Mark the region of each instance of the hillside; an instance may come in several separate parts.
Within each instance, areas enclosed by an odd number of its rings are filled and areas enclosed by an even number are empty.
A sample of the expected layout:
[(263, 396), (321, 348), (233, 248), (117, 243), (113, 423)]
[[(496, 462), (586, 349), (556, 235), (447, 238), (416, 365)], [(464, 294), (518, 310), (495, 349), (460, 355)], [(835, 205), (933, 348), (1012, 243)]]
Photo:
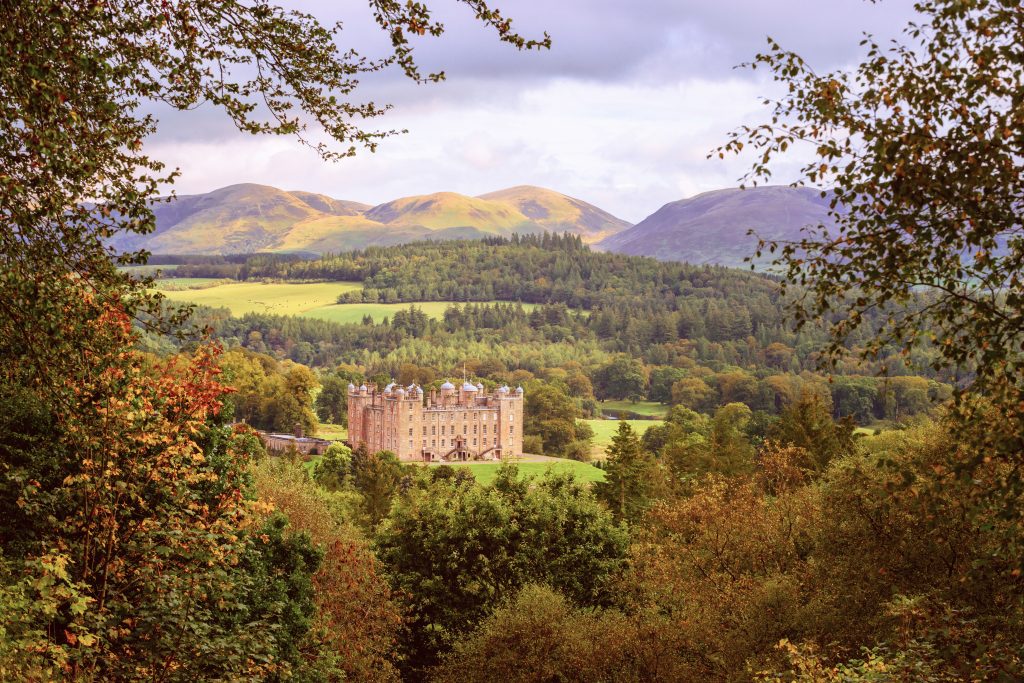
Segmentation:
[(614, 216), (593, 205), (557, 192), (539, 187), (523, 185), (482, 195), (478, 198), (505, 205), (514, 209), (545, 229), (552, 232), (570, 232), (582, 235), (587, 243), (594, 242), (622, 231), (630, 227), (630, 223)]
[(304, 191), (286, 191), (268, 186), (248, 183), (221, 188), (205, 194), (180, 196), (171, 202), (154, 205), (157, 227), (151, 235), (120, 235), (109, 243), (120, 251), (143, 248), (158, 254), (219, 254), (267, 251), (295, 251), (326, 253), (428, 240), (477, 239), (491, 235), (530, 234), (546, 231), (576, 233), (589, 243), (630, 225), (592, 205), (543, 188), (523, 186), (476, 197), (447, 192), (401, 198), (375, 206)]
[[(601, 241), (596, 247), (602, 250), (632, 255), (643, 255), (665, 260), (675, 260), (698, 264), (716, 264), (741, 267), (745, 265), (744, 259), (754, 255), (758, 238), (747, 234), (750, 230), (767, 239), (790, 240), (799, 239), (802, 227), (828, 222), (828, 200), (822, 198), (816, 189), (769, 186), (745, 189), (726, 189), (709, 192), (667, 204), (636, 225)], [(762, 258), (760, 262), (765, 263), (770, 259)]]

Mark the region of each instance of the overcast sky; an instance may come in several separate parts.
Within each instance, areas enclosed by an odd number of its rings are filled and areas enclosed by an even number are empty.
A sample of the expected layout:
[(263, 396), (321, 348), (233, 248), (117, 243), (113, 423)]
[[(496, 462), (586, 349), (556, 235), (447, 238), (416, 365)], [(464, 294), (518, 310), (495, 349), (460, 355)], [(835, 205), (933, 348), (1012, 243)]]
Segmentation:
[[(627, 220), (637, 222), (666, 203), (707, 190), (734, 186), (750, 160), (706, 160), (707, 153), (738, 125), (763, 121), (766, 112), (759, 99), (776, 91), (764, 72), (733, 69), (764, 48), (768, 34), (802, 55), (819, 71), (850, 66), (862, 55), (861, 31), (892, 38), (912, 16), (911, 0), (587, 0), (508, 0), (494, 3), (514, 19), (520, 33), (539, 36), (545, 30), (553, 37), (551, 51), (518, 52), (475, 23), (469, 9), (453, 0), (433, 0), (448, 29), (442, 38), (418, 41), (417, 54), (425, 69), (445, 69), (448, 81), (420, 86), (394, 72), (362, 83), (357, 98), (395, 105), (376, 127), (410, 131), (384, 141), (376, 151), (330, 164), (288, 138), (261, 138), (239, 133), (209, 106), (185, 114), (158, 110), (161, 125), (147, 150), (184, 173), (175, 185), (179, 194), (199, 193), (237, 182), (256, 182), (374, 204), (409, 195), (448, 190), (473, 195), (521, 184), (541, 185), (593, 203)], [(324, 21), (346, 21), (338, 43), (379, 57), (386, 48), (364, 3), (357, 0), (286, 0), (279, 4), (311, 12)], [(789, 182), (786, 166), (778, 166), (777, 180)]]

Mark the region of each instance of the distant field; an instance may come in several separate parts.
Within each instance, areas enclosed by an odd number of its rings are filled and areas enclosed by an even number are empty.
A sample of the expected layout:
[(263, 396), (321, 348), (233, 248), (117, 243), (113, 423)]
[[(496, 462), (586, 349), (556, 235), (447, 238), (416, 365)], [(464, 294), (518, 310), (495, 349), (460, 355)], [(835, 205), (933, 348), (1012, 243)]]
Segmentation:
[[(605, 472), (589, 464), (567, 459), (557, 459), (550, 462), (523, 462), (517, 464), (520, 476), (527, 476), (540, 475), (550, 469), (556, 472), (570, 472), (580, 481), (590, 483), (604, 480)], [(493, 482), (501, 463), (491, 462), (483, 463), (447, 463), (454, 467), (463, 467), (469, 469), (480, 484), (487, 485)]]
[(360, 323), (365, 315), (370, 315), (377, 324), (386, 317), (391, 318), (396, 311), (405, 310), (414, 305), (432, 318), (441, 319), (446, 308), (452, 305), (451, 302), (420, 302), (422, 303), (380, 304), (365, 303), (345, 304), (336, 304), (314, 308), (301, 313), (302, 316), (340, 323)]
[(343, 282), (315, 283), (287, 283), (233, 282), (202, 289), (194, 289), (179, 291), (161, 289), (168, 299), (215, 307), (225, 307), (231, 310), (232, 315), (239, 316), (249, 313), (267, 313), (281, 315), (299, 315), (314, 309), (334, 304), (340, 294), (361, 289), (361, 283)]
[(608, 400), (598, 402), (599, 409), (606, 415), (614, 416), (619, 413), (624, 412), (633, 413), (642, 416), (647, 416), (657, 418), (663, 418), (668, 414), (669, 406), (656, 402), (644, 401), (632, 402), (625, 400)]
[[(254, 312), (282, 315), (296, 315), (340, 323), (360, 323), (365, 315), (370, 315), (377, 324), (385, 317), (392, 317), (395, 312), (415, 306), (432, 318), (440, 319), (452, 302), (427, 302), (384, 304), (366, 303), (334, 304), (340, 293), (359, 290), (362, 284), (354, 282), (300, 283), (226, 282), (202, 278), (170, 278), (157, 284), (168, 283), (169, 287), (158, 289), (171, 300), (215, 307), (227, 307), (235, 317)], [(536, 305), (523, 303), (524, 310), (532, 310)]]
[[(611, 444), (613, 435), (617, 432), (620, 420), (599, 420), (584, 420), (594, 431), (592, 454), (596, 456), (603, 456), (606, 447)], [(651, 427), (662, 424), (662, 420), (626, 420), (636, 433), (641, 435)]]
[(172, 278), (161, 278), (156, 283), (161, 291), (171, 291), (204, 289), (222, 285), (231, 281), (219, 278)]

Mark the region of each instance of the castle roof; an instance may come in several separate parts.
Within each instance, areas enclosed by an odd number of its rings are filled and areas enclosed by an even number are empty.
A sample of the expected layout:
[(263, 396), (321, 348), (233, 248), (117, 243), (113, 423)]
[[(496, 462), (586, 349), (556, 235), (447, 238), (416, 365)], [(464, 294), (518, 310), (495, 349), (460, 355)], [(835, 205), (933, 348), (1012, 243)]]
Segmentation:
[(440, 388), (443, 390), (451, 390), (455, 389), (455, 385), (448, 381), (447, 381), (442, 384)]

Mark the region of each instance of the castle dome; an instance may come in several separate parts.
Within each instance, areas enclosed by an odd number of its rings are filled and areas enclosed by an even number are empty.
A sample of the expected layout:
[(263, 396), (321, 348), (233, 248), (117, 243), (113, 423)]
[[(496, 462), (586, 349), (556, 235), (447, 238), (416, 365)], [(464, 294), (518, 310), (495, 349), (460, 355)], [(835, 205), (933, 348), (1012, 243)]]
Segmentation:
[(384, 391), (386, 392), (390, 392), (396, 385), (396, 383), (392, 382), (385, 387)]
[(359, 389), (364, 392), (367, 391), (367, 386), (364, 382), (360, 387)]
[(354, 384), (350, 382), (347, 388), (349, 392), (351, 392), (355, 391), (356, 388)]
[(523, 395), (524, 391), (522, 387), (520, 386), (516, 388), (515, 393), (517, 395)]
[(398, 397), (404, 397), (406, 393), (404, 389), (401, 387), (399, 387), (396, 392), (395, 392)]
[(470, 391), (474, 392), (478, 391), (478, 387), (467, 381), (463, 383), (462, 390), (465, 391)]
[(503, 385), (498, 389), (498, 393), (501, 394), (508, 394), (510, 391), (509, 387)]
[(448, 381), (446, 381), (441, 385), (440, 389), (443, 390), (454, 390), (455, 388), (454, 384)]

